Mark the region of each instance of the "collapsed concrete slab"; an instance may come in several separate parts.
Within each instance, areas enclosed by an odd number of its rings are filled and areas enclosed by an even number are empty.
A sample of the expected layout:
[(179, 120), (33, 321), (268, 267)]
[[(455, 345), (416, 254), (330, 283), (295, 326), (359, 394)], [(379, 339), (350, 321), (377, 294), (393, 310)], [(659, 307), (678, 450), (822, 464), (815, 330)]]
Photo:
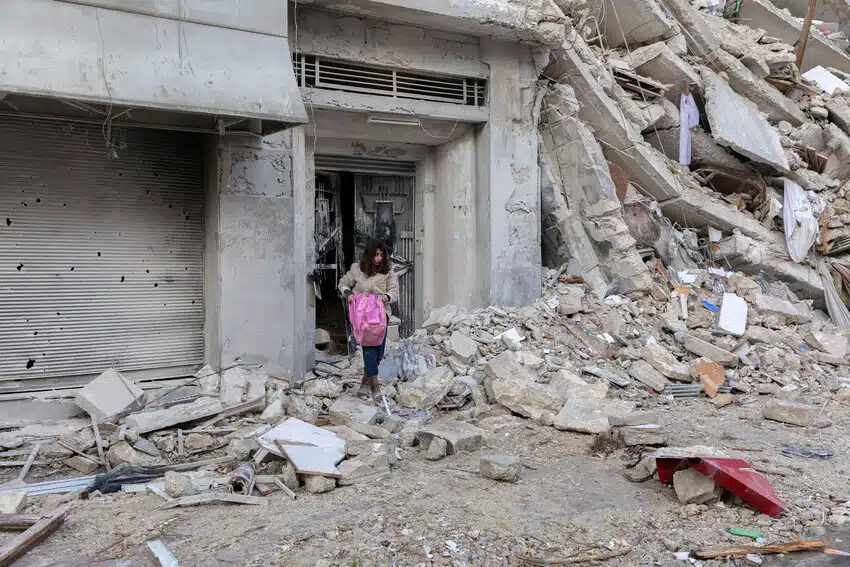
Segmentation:
[[(790, 45), (796, 45), (801, 35), (802, 23), (788, 14), (777, 8), (768, 0), (748, 0), (741, 3), (739, 12), (737, 16), (751, 27), (764, 29), (769, 35), (780, 39)], [(825, 67), (829, 66), (850, 73), (850, 58), (827, 39), (819, 33), (812, 33), (809, 38), (801, 71), (805, 72), (814, 67), (820, 65)], [(805, 11), (806, 2), (802, 3)]]
[(773, 122), (786, 121), (797, 127), (807, 121), (807, 117), (796, 104), (770, 84), (757, 76), (743, 63), (733, 56), (721, 50), (717, 55), (715, 63), (718, 69), (725, 71), (728, 77), (730, 86), (738, 93), (755, 105), (759, 110), (767, 115), (768, 120)]
[(702, 89), (701, 77), (695, 69), (674, 52), (667, 43), (659, 42), (654, 44), (640, 48), (632, 52), (625, 60), (639, 74), (656, 80), (664, 84), (671, 85), (665, 94), (668, 100), (678, 105), (681, 97), (683, 81), (688, 81), (694, 88)]
[(581, 107), (578, 117), (593, 128), (595, 136), (601, 143), (607, 159), (629, 173), (633, 185), (643, 193), (661, 201), (677, 197), (681, 191), (681, 187), (662, 157), (644, 141), (632, 124), (626, 121), (614, 101), (606, 93), (595, 76), (605, 72), (594, 60), (584, 61), (580, 54), (593, 58), (593, 54), (584, 41), (574, 30), (570, 30), (568, 39), (560, 49), (554, 49), (552, 53), (553, 63), (546, 69), (546, 74), (556, 80), (571, 84), (574, 88)]
[(706, 111), (714, 139), (719, 143), (758, 162), (767, 164), (784, 173), (790, 172), (789, 165), (777, 131), (771, 126), (754, 105), (738, 94), (719, 76), (709, 70), (703, 69), (703, 80), (705, 87)]
[(661, 0), (683, 30), (688, 49), (691, 54), (704, 58), (707, 63), (713, 62), (720, 47), (720, 43), (718, 39), (704, 20), (702, 15), (686, 0)]
[(608, 47), (613, 48), (625, 45), (644, 44), (661, 38), (666, 39), (678, 34), (680, 30), (675, 20), (669, 17), (656, 0), (633, 0), (629, 2), (625, 2), (614, 0), (591, 0), (589, 4), (594, 13), (606, 14), (606, 18), (600, 18), (601, 31)]
[[(749, 171), (742, 162), (717, 143), (714, 138), (698, 127), (691, 131), (691, 169), (704, 165), (715, 165), (742, 171)], [(645, 134), (645, 139), (656, 149), (672, 160), (678, 161), (680, 128), (676, 126), (667, 130), (656, 130)]]

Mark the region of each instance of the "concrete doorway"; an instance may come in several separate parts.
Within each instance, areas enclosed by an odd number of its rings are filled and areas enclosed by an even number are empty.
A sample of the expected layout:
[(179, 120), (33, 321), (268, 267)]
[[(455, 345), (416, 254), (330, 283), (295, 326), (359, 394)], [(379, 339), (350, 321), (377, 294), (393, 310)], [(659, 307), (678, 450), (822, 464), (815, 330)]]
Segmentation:
[(414, 208), (415, 164), (328, 156), (316, 156), (315, 186), (316, 190), (315, 228), (316, 256), (316, 327), (330, 334), (330, 343), (323, 347), (330, 354), (344, 354), (348, 350), (344, 306), (335, 289), (339, 280), (355, 262), (359, 262), (365, 244), (372, 238), (380, 240), (389, 248), (395, 272), (399, 281), (399, 300), (393, 307), (394, 318), (391, 322), (389, 340), (409, 336), (415, 328), (414, 249)]

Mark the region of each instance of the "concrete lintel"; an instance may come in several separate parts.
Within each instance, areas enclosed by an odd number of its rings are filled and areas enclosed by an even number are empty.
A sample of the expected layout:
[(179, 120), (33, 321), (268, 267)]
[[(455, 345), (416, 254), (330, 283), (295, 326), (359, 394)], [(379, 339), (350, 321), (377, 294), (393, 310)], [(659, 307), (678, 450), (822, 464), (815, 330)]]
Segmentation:
[(405, 116), (424, 116), (429, 118), (472, 123), (486, 123), (489, 118), (489, 108), (409, 99), (398, 99), (381, 96), (302, 87), (300, 90), (305, 104), (311, 109), (344, 110), (365, 113), (395, 114)]
[(678, 106), (682, 92), (683, 81), (688, 81), (692, 86), (698, 89), (702, 89), (702, 81), (697, 71), (689, 64), (673, 52), (671, 48), (664, 42), (659, 43), (643, 48), (634, 52), (629, 60), (635, 66), (635, 70), (642, 75), (672, 86), (666, 93), (666, 98)]
[[(354, 139), (317, 137), (315, 141), (315, 153), (321, 155), (330, 155), (347, 156), (396, 161), (418, 162), (427, 158), (432, 153), (432, 147), (427, 145)], [(308, 143), (312, 150), (313, 141)]]
[(680, 197), (661, 203), (660, 205), (664, 215), (684, 227), (699, 228), (710, 226), (729, 234), (738, 228), (745, 236), (761, 239), (772, 239), (771, 231), (751, 217), (732, 209), (727, 203), (702, 190), (686, 186)]
[[(701, 165), (716, 165), (744, 171), (748, 171), (742, 162), (716, 143), (712, 137), (698, 127), (691, 131), (692, 155), (692, 169)], [(645, 136), (648, 142), (657, 150), (663, 153), (671, 160), (678, 161), (679, 157), (679, 144), (680, 128), (677, 126), (667, 130), (649, 130)]]
[(468, 0), (461, 2), (454, 0), (348, 0), (344, 2), (337, 0), (301, 0), (302, 4), (313, 5), (354, 15), (478, 36), (484, 36), (499, 40), (555, 46), (563, 43), (567, 19), (553, 0)]

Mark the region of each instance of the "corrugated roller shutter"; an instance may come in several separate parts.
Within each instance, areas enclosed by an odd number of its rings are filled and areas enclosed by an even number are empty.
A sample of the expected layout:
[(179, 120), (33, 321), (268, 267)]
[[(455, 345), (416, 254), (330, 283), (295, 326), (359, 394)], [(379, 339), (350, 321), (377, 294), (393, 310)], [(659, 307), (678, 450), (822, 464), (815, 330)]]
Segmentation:
[(113, 141), (118, 157), (112, 160), (101, 127), (86, 125), (0, 117), (0, 355), (0, 392), (79, 385), (111, 366), (142, 379), (184, 375), (203, 359), (203, 141), (198, 135), (137, 129), (121, 130)]
[(315, 155), (315, 169), (319, 171), (346, 172), (355, 173), (385, 175), (415, 176), (416, 172), (415, 162), (397, 161), (333, 155)]

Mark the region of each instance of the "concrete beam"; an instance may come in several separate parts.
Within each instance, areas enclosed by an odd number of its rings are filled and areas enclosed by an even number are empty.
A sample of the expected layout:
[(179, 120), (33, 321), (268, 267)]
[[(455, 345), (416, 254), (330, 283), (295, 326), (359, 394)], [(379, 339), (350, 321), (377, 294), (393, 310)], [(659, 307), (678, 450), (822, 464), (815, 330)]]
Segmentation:
[(319, 139), (324, 137), (378, 142), (407, 143), (430, 145), (439, 145), (460, 136), (473, 126), (465, 122), (419, 118), (419, 124), (392, 124), (372, 123), (368, 121), (369, 114), (314, 108), (311, 114), (313, 124), (310, 128), (310, 134)]
[[(355, 139), (319, 137), (308, 141), (309, 147), (314, 148), (316, 155), (330, 155), (360, 157), (372, 159), (412, 162), (418, 162), (425, 159), (431, 154), (432, 149), (429, 145)], [(312, 128), (308, 128), (308, 134), (312, 134)]]
[[(301, 6), (294, 15), (289, 34), (293, 46), (298, 52), (371, 64), (379, 64), (401, 69), (407, 69), (467, 77), (489, 78), (489, 69), (480, 59), (478, 39), (445, 31), (398, 24), (309, 8)], [(298, 31), (295, 35), (296, 24)]]
[(594, 128), (594, 134), (601, 143), (607, 159), (630, 173), (632, 183), (643, 193), (663, 202), (676, 197), (681, 193), (681, 186), (670, 170), (662, 156), (646, 143), (631, 123), (627, 122), (619, 108), (601, 87), (593, 73), (592, 64), (584, 63), (578, 52), (587, 47), (583, 40), (571, 30), (571, 37), (562, 47), (551, 52), (556, 62), (545, 73), (552, 78), (571, 84), (574, 88), (581, 106), (579, 118)]
[(689, 64), (673, 52), (671, 48), (664, 42), (659, 42), (639, 49), (632, 52), (631, 56), (624, 59), (626, 63), (631, 65), (639, 74), (656, 80), (664, 84), (673, 86), (666, 92), (666, 98), (678, 106), (680, 102), (683, 82), (688, 81), (694, 89), (702, 89), (702, 82), (698, 72)]
[[(741, 3), (741, 9), (738, 15), (745, 24), (751, 27), (765, 29), (770, 36), (776, 37), (790, 45), (795, 45), (801, 36), (802, 24), (781, 11), (768, 0), (748, 0)], [(831, 67), (850, 73), (850, 58), (830, 41), (819, 34), (813, 32), (808, 41), (801, 71), (804, 72), (816, 66)]]
[(4, 0), (0, 20), (0, 72), (5, 92), (67, 99), (126, 107), (263, 119), (278, 123), (305, 123), (307, 117), (296, 83), (285, 37), (259, 34), (120, 11), (49, 0)]
[(343, 3), (338, 0), (300, 0), (301, 4), (313, 5), (353, 15), (483, 37), (491, 37), (499, 40), (547, 45), (561, 45), (564, 40), (566, 17), (552, 0), (469, 0), (462, 2), (455, 0), (347, 0)]
[[(741, 161), (717, 144), (714, 138), (698, 127), (691, 131), (692, 157), (691, 170), (701, 165), (716, 165), (744, 171), (748, 170)], [(664, 154), (670, 159), (678, 162), (679, 156), (679, 144), (680, 128), (677, 126), (667, 130), (650, 130), (643, 137), (657, 150)]]
[(362, 113), (396, 114), (403, 116), (426, 116), (433, 119), (438, 119), (472, 123), (483, 123), (489, 120), (489, 111), (488, 107), (482, 107), (417, 100), (399, 99), (383, 96), (308, 88), (299, 89), (306, 105), (311, 109), (344, 110)]

